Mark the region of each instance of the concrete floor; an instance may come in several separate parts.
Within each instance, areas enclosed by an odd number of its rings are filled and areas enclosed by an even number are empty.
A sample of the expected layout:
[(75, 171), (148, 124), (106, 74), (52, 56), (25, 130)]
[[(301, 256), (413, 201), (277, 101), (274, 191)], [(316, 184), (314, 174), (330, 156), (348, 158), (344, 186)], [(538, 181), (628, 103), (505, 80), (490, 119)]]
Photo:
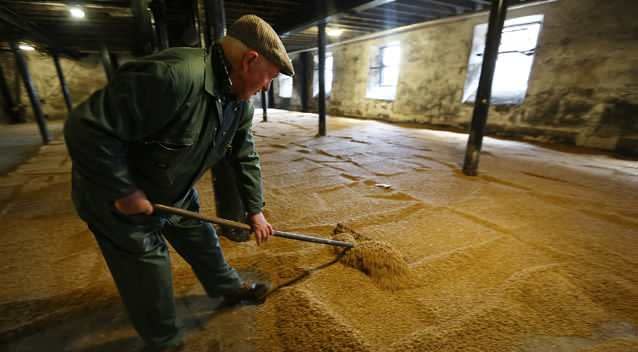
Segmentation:
[[(561, 152), (524, 143), (486, 138), (479, 177), (466, 177), (459, 171), (467, 138), (462, 134), (413, 128), (362, 120), (330, 118), (328, 137), (316, 137), (316, 116), (270, 109), (268, 123), (261, 123), (257, 112), (254, 130), (262, 158), (268, 217), (278, 229), (328, 236), (337, 223), (342, 223), (371, 238), (387, 242), (402, 253), (413, 271), (416, 286), (395, 292), (382, 289), (361, 272), (336, 263), (274, 293), (264, 305), (219, 311), (215, 302), (206, 298), (186, 264), (174, 252), (173, 259), (179, 314), (187, 326), (187, 351), (606, 351), (638, 351), (638, 219), (638, 163), (602, 155)], [(135, 351), (142, 346), (125, 317), (103, 261), (88, 230), (74, 214), (69, 195), (69, 160), (61, 141), (47, 146), (0, 181), (0, 349), (8, 351)], [(278, 287), (335, 257), (326, 247), (275, 238), (264, 247), (221, 241), (228, 259), (236, 268), (268, 275)], [(214, 213), (209, 176), (199, 183), (204, 213)]]

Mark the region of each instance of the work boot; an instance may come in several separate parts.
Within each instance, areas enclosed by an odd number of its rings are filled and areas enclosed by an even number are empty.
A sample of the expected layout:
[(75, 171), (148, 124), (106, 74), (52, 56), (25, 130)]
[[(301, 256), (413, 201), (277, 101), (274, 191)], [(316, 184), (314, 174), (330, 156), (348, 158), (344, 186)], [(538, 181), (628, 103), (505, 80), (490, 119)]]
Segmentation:
[(223, 305), (230, 306), (241, 304), (256, 305), (264, 303), (267, 294), (270, 289), (270, 283), (256, 281), (254, 282), (244, 282), (240, 288), (228, 292), (223, 295), (224, 299)]
[(221, 226), (219, 231), (221, 235), (235, 242), (245, 242), (250, 240), (250, 231), (232, 228)]

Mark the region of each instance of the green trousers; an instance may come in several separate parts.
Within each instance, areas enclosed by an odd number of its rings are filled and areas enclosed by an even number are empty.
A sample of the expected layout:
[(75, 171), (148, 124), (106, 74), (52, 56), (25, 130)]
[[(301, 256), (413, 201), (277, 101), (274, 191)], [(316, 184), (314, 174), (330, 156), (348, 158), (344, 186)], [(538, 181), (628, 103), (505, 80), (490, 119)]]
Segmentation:
[[(89, 227), (95, 236), (106, 261), (132, 323), (139, 334), (150, 347), (157, 348), (172, 346), (180, 343), (182, 339), (182, 329), (177, 319), (167, 240), (188, 263), (210, 297), (216, 297), (241, 286), (241, 280), (237, 272), (225, 262), (216, 232), (210, 224), (195, 220), (186, 219), (176, 216), (165, 217), (151, 216), (139, 216), (127, 217), (115, 214), (127, 225), (118, 228), (113, 222), (105, 223), (90, 223)], [(183, 203), (177, 205), (193, 211), (199, 211), (199, 203), (197, 193), (193, 188)]]

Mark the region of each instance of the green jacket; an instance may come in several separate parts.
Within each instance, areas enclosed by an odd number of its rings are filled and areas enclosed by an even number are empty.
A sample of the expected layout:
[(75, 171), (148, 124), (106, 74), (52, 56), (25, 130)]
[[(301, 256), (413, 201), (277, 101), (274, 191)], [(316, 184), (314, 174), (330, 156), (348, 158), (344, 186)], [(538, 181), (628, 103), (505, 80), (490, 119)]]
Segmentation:
[[(100, 215), (94, 211), (96, 202), (112, 206), (113, 201), (138, 189), (143, 190), (152, 202), (176, 204), (185, 197), (202, 174), (227, 154), (235, 168), (241, 195), (248, 213), (261, 212), (263, 201), (259, 157), (255, 150), (251, 127), (254, 108), (250, 103), (233, 100), (224, 95), (224, 83), (229, 81), (222, 58), (199, 48), (172, 48), (124, 65), (110, 83), (72, 111), (66, 123), (64, 132), (67, 147), (73, 162), (73, 178), (74, 202), (81, 217), (90, 222)], [(88, 191), (92, 197), (76, 196)]]

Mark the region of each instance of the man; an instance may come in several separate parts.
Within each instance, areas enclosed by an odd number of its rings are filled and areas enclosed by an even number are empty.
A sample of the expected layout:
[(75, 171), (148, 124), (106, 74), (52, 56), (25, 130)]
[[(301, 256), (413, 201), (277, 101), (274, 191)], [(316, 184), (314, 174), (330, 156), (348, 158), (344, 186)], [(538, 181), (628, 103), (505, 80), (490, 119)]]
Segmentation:
[(271, 27), (257, 16), (242, 16), (231, 26), (227, 35), (212, 47), (210, 52), (197, 48), (172, 48), (124, 65), (110, 84), (75, 109), (70, 115), (65, 127), (65, 140), (73, 162), (73, 201), (78, 212), (93, 233), (105, 258), (133, 325), (151, 350), (167, 350), (181, 345), (182, 331), (176, 321), (171, 272), (166, 239), (190, 265), (209, 296), (222, 296), (231, 304), (244, 300), (262, 300), (267, 290), (265, 283), (244, 283), (237, 272), (225, 262), (214, 227), (207, 223), (154, 213), (153, 203), (163, 203), (195, 211), (199, 209), (198, 195), (193, 186), (203, 173), (225, 156), (229, 156), (248, 218), (258, 244), (268, 240), (273, 230), (262, 213), (263, 203), (259, 158), (256, 152), (250, 128), (254, 109), (247, 101), (252, 95), (268, 87), (272, 79), (280, 73), (292, 76), (294, 71), (281, 41)]

